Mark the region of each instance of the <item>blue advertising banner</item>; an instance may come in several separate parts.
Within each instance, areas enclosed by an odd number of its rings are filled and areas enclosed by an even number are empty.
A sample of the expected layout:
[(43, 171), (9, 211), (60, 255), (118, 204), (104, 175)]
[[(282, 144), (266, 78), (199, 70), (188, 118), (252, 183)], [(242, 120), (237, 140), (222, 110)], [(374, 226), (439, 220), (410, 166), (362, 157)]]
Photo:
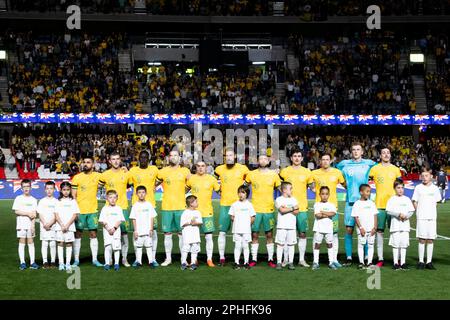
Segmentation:
[(204, 124), (245, 125), (255, 125), (259, 124), (264, 125), (272, 124), (277, 125), (450, 125), (450, 117), (447, 115), (278, 115), (242, 114), (120, 114), (98, 113), (82, 113), (78, 114), (72, 113), (2, 113), (0, 116), (0, 123), (77, 123), (100, 124), (192, 124), (196, 122), (200, 122)]

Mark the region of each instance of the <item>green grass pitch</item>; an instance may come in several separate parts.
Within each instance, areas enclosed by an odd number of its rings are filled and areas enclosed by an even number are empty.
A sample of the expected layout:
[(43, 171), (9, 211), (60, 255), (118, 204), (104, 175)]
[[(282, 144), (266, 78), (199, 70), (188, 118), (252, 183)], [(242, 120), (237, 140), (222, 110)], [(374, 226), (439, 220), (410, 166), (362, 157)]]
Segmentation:
[[(381, 289), (367, 289), (368, 278), (373, 275), (364, 270), (358, 270), (354, 267), (332, 271), (326, 267), (327, 258), (325, 244), (321, 252), (321, 269), (316, 271), (299, 267), (293, 271), (286, 270), (277, 271), (266, 266), (265, 240), (261, 237), (260, 246), (260, 265), (250, 270), (233, 270), (230, 264), (224, 267), (208, 268), (205, 264), (204, 240), (199, 258), (201, 267), (196, 271), (181, 271), (179, 267), (178, 240), (174, 235), (174, 263), (168, 267), (160, 267), (154, 270), (147, 267), (137, 270), (122, 267), (119, 272), (109, 271), (93, 267), (90, 263), (90, 251), (87, 233), (82, 241), (81, 289), (68, 289), (66, 284), (69, 274), (55, 270), (31, 270), (19, 271), (18, 266), (17, 241), (15, 237), (15, 217), (11, 210), (12, 200), (0, 201), (0, 282), (2, 286), (0, 293), (0, 299), (180, 299), (306, 299), (450, 299), (450, 293), (446, 284), (450, 283), (450, 240), (441, 238), (435, 241), (434, 254), (434, 261), (437, 271), (419, 271), (412, 267), (410, 271), (393, 271), (390, 264), (392, 252), (387, 239), (389, 235), (385, 233), (385, 258), (389, 263), (381, 269)], [(438, 235), (450, 237), (450, 204), (438, 204)], [(407, 253), (407, 263), (414, 268), (417, 260), (417, 242), (414, 231), (411, 231), (411, 245)], [(161, 263), (164, 258), (163, 235), (159, 234), (158, 252), (157, 259)], [(232, 237), (227, 238), (227, 260), (232, 263), (233, 249)], [(307, 251), (307, 261), (312, 263), (312, 232), (310, 230)], [(41, 263), (40, 243), (37, 239), (36, 252), (37, 263)], [(100, 232), (99, 260), (103, 261), (102, 237)], [(340, 260), (344, 258), (344, 240), (340, 239)], [(340, 237), (343, 237), (343, 217), (340, 216)], [(215, 237), (214, 260), (217, 261), (217, 242)], [(218, 212), (218, 202), (214, 202), (215, 212)], [(129, 261), (133, 261), (134, 253), (130, 253)], [(343, 212), (344, 203), (340, 203), (340, 212)], [(310, 229), (312, 226), (312, 215), (310, 214)], [(354, 240), (354, 253), (357, 248)], [(412, 226), (416, 223), (413, 217)]]

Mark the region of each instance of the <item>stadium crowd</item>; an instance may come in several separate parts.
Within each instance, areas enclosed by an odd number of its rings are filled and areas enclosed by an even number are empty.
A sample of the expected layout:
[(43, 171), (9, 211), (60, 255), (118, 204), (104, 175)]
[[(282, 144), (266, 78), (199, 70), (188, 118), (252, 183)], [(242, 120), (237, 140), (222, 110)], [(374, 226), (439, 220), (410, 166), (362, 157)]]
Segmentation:
[[(73, 129), (69, 134), (65, 129), (55, 130), (44, 129), (31, 130), (23, 129), (16, 129), (13, 133), (10, 143), (11, 150), (16, 159), (16, 163), (21, 169), (25, 168), (29, 171), (37, 170), (37, 166), (42, 165), (54, 172), (73, 175), (79, 171), (78, 165), (84, 155), (89, 154), (94, 156), (96, 170), (102, 172), (108, 168), (108, 155), (113, 151), (119, 151), (122, 156), (124, 165), (130, 168), (137, 165), (139, 151), (144, 150), (151, 150), (151, 162), (159, 168), (167, 165), (169, 151), (176, 145), (181, 152), (183, 165), (191, 169), (193, 165), (193, 141), (190, 150), (186, 150), (181, 140), (175, 141), (168, 136), (139, 133), (124, 129), (122, 130), (98, 129), (94, 135), (93, 128), (87, 129)], [(411, 136), (392, 135), (377, 136), (324, 133), (320, 134), (309, 130), (299, 130), (280, 137), (282, 142), (281, 149), (285, 149), (287, 155), (297, 146), (304, 155), (304, 165), (311, 169), (319, 168), (319, 160), (322, 153), (327, 152), (332, 155), (334, 163), (350, 158), (350, 149), (352, 142), (358, 141), (362, 142), (366, 157), (376, 161), (380, 159), (380, 146), (389, 146), (393, 157), (393, 163), (397, 166), (402, 168), (405, 174), (417, 174), (423, 165), (428, 164), (435, 170), (445, 167), (449, 167), (450, 159), (450, 138), (435, 136), (430, 139), (422, 139), (416, 144)], [(248, 149), (244, 159), (237, 159), (248, 162), (251, 154)], [(203, 150), (208, 144), (203, 142)], [(268, 154), (272, 152), (269, 147)]]
[(138, 99), (138, 84), (129, 72), (119, 72), (118, 52), (130, 46), (125, 34), (111, 33), (107, 35), (92, 35), (84, 34), (79, 37), (74, 35), (59, 35), (35, 36), (31, 30), (27, 33), (7, 33), (3, 40), (10, 46), (15, 46), (18, 62), (11, 65), (8, 90), (9, 100), (15, 111), (76, 112), (86, 112), (90, 111), (107, 112), (119, 111), (126, 112), (133, 112)]
[(368, 33), (360, 33), (350, 38), (346, 37), (340, 37), (331, 41), (322, 39), (307, 39), (295, 34), (289, 38), (290, 47), (299, 60), (299, 73), (297, 79), (291, 79), (288, 83), (286, 93), (291, 113), (351, 113), (376, 114), (415, 113), (413, 86), (407, 65), (399, 71), (400, 52), (405, 49), (386, 35), (382, 38)]
[[(10, 2), (10, 10), (19, 11), (65, 11), (68, 5), (75, 4), (79, 5), (84, 13), (131, 13), (137, 11), (155, 15), (189, 15), (212, 16), (262, 16), (271, 15), (274, 10), (269, 1), (255, 0), (184, 0), (178, 1), (164, 0), (45, 0), (16, 0)], [(350, 16), (365, 15), (367, 6), (374, 4), (379, 5), (383, 15), (410, 15), (427, 14), (434, 15), (449, 14), (450, 6), (446, 1), (434, 0), (411, 1), (405, 0), (392, 1), (386, 0), (329, 0), (284, 0), (284, 6), (279, 10), (288, 16), (299, 16), (308, 21), (324, 19), (328, 16)]]

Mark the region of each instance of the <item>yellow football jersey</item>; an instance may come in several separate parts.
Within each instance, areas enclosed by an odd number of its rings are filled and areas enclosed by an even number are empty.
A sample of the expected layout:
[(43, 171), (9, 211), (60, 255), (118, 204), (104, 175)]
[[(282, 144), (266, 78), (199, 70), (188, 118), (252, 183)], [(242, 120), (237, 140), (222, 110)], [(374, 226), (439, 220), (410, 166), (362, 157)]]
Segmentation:
[(220, 205), (225, 206), (230, 206), (238, 200), (238, 188), (244, 183), (246, 175), (249, 173), (249, 169), (244, 165), (236, 163), (230, 170), (225, 164), (221, 165), (216, 168), (215, 173), (220, 179), (221, 189), (221, 194)]
[(372, 177), (375, 183), (376, 190), (376, 194), (375, 203), (378, 209), (385, 209), (389, 198), (395, 194), (394, 188), (393, 186), (395, 179), (401, 177), (401, 173), (399, 168), (394, 165), (384, 166), (380, 163), (371, 168), (369, 173), (369, 177)]
[(297, 200), (299, 204), (299, 209), (301, 212), (305, 212), (308, 210), (307, 191), (307, 185), (313, 182), (312, 181), (311, 170), (301, 166), (296, 169), (291, 166), (289, 166), (281, 170), (280, 175), (283, 180), (292, 184), (292, 194)]
[(155, 187), (156, 179), (159, 169), (155, 166), (148, 166), (145, 170), (138, 167), (134, 167), (130, 169), (129, 174), (130, 172), (131, 179), (133, 186), (133, 190), (132, 205), (138, 200), (136, 193), (136, 188), (141, 185), (145, 186), (147, 190), (146, 197), (146, 201), (150, 202), (156, 208), (155, 195)]
[(115, 190), (118, 195), (117, 205), (121, 207), (123, 210), (127, 210), (128, 208), (127, 189), (127, 185), (132, 183), (131, 179), (130, 172), (124, 172), (121, 168), (117, 171), (112, 171), (114, 170), (110, 169), (101, 174), (100, 183), (105, 185), (106, 191), (107, 192), (110, 190)]
[(272, 213), (274, 210), (274, 189), (280, 186), (281, 182), (279, 175), (273, 170), (261, 171), (259, 168), (248, 173), (246, 177), (246, 181), (251, 184), (252, 190), (252, 203), (256, 212), (259, 213)]
[(80, 214), (84, 214), (95, 213), (98, 211), (98, 207), (97, 194), (99, 182), (101, 174), (97, 172), (92, 172), (88, 174), (81, 172), (73, 177), (71, 182), (72, 186), (77, 192), (77, 203), (80, 210)]
[(316, 203), (321, 201), (320, 196), (320, 189), (322, 186), (326, 186), (330, 189), (328, 202), (333, 203), (338, 209), (337, 191), (336, 189), (338, 184), (343, 184), (345, 181), (341, 171), (335, 168), (330, 168), (327, 170), (322, 169), (312, 170), (312, 180), (315, 184), (315, 191), (316, 195), (315, 199)]
[(212, 197), (213, 191), (219, 191), (220, 187), (217, 179), (212, 176), (207, 174), (201, 176), (197, 175), (192, 175), (187, 181), (187, 185), (190, 189), (192, 194), (198, 198), (198, 209), (201, 213), (203, 217), (212, 217), (213, 215)]
[(169, 167), (165, 167), (159, 171), (157, 175), (157, 179), (162, 181), (163, 191), (162, 206), (162, 210), (183, 210), (186, 208), (185, 199), (185, 193), (186, 181), (190, 173), (189, 169), (182, 167), (175, 168)]

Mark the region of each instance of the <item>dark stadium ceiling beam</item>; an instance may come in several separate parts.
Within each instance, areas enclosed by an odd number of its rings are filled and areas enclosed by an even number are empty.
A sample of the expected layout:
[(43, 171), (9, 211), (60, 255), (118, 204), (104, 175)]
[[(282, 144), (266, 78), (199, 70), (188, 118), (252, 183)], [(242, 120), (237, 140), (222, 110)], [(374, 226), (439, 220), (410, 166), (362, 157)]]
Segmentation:
[[(298, 17), (290, 16), (279, 17), (273, 16), (189, 16), (157, 15), (123, 14), (118, 15), (102, 14), (82, 14), (82, 21), (91, 22), (115, 22), (160, 23), (166, 24), (177, 23), (202, 24), (362, 24), (366, 22), (367, 17), (363, 16), (334, 16), (330, 17), (325, 21), (315, 21), (311, 22), (302, 20)], [(435, 16), (427, 15), (425, 16), (382, 16), (382, 23), (389, 24), (420, 23), (450, 23), (450, 16), (441, 15)], [(55, 21), (66, 20), (67, 16), (65, 13), (31, 13), (9, 12), (0, 12), (0, 20), (40, 20)]]

